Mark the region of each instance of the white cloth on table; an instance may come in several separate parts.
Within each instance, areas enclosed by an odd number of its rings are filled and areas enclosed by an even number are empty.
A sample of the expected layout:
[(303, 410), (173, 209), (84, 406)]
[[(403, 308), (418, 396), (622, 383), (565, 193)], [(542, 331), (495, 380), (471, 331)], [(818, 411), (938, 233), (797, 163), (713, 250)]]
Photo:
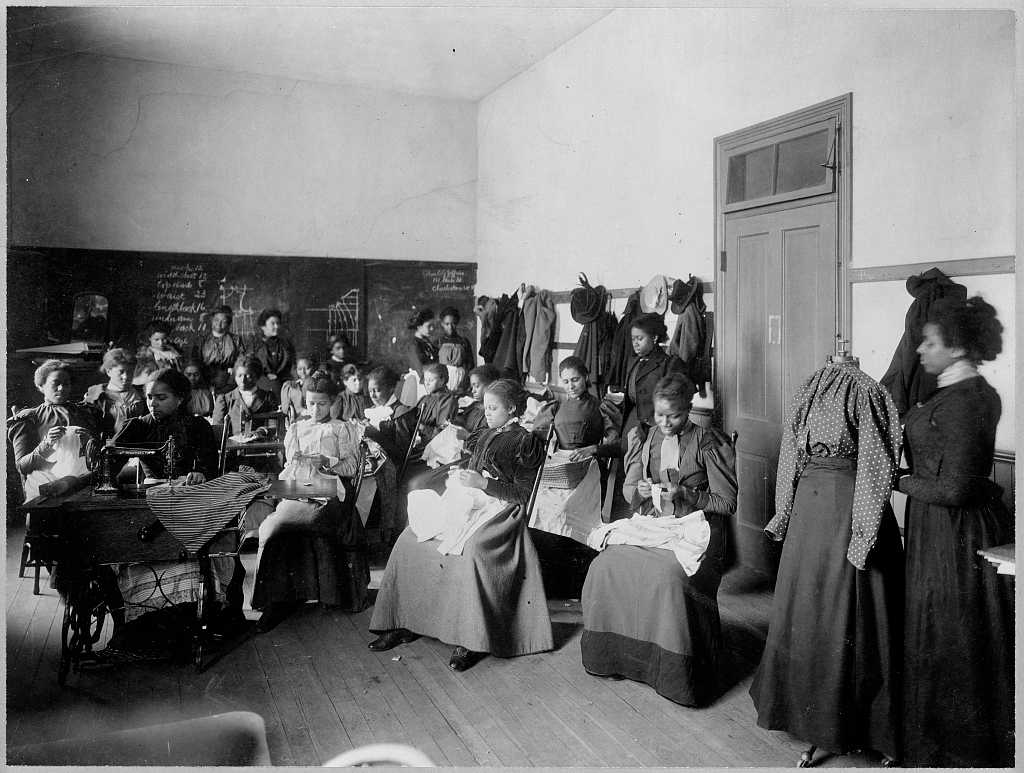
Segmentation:
[(408, 496), (409, 525), (419, 542), (435, 539), (439, 542), (436, 550), (443, 555), (461, 555), (467, 541), (482, 525), (508, 507), (507, 502), (488, 495), (483, 490), (465, 486), (450, 477), (446, 482), (445, 492), (441, 495), (432, 490), (419, 490), (411, 492)]
[(711, 530), (703, 511), (697, 510), (680, 518), (648, 516), (636, 514), (629, 518), (602, 525), (591, 533), (588, 545), (596, 550), (602, 550), (610, 545), (619, 544), (666, 549), (672, 551), (686, 575), (691, 576), (697, 572), (710, 542)]

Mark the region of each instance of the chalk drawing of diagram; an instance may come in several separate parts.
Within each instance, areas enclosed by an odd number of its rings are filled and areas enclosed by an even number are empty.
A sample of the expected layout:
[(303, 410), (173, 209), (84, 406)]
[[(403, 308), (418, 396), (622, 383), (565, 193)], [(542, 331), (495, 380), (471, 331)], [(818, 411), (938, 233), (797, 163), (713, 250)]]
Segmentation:
[(359, 329), (360, 292), (358, 288), (353, 288), (345, 293), (338, 301), (322, 308), (306, 308), (306, 317), (309, 324), (307, 331), (311, 340), (321, 339), (325, 341), (332, 336), (339, 333), (344, 333), (352, 344), (356, 342)]
[(239, 285), (227, 282), (226, 278), (222, 277), (218, 282), (221, 305), (228, 305), (234, 312), (231, 329), (234, 334), (244, 339), (255, 336), (256, 330), (254, 309), (245, 305), (245, 297), (249, 290), (246, 284)]

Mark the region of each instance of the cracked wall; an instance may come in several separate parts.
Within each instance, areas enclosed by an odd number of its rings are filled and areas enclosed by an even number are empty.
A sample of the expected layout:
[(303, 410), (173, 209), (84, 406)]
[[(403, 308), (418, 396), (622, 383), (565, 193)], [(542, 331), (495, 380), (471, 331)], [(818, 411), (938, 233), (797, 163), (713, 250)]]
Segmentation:
[(8, 68), (10, 216), (9, 234), (12, 244), (110, 249), (284, 255), (323, 255), (383, 259), (475, 260), (476, 108), (474, 103), (82, 54), (55, 56), (34, 64)]

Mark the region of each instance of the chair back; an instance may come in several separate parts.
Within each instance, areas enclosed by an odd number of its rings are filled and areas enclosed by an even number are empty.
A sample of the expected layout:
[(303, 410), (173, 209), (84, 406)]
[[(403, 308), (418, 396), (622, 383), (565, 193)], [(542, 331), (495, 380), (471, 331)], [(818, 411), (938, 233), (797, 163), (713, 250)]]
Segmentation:
[(406, 468), (410, 460), (411, 455), (416, 443), (417, 438), (422, 423), (423, 413), (423, 407), (422, 403), (416, 408), (417, 412), (416, 421), (410, 437), (409, 443), (406, 449), (403, 460), (398, 472), (397, 480), (400, 481), (403, 479)]
[(545, 452), (542, 458), (542, 461), (537, 470), (534, 479), (530, 497), (527, 504), (525, 512), (525, 522), (529, 523), (533, 508), (537, 498), (542, 477), (552, 442), (555, 441), (554, 421), (547, 427), (543, 437)]

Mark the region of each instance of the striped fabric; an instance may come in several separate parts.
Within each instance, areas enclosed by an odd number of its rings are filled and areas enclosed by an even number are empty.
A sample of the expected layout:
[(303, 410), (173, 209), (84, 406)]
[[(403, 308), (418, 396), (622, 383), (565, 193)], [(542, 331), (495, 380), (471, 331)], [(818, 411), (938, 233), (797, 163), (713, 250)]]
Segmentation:
[(195, 553), (214, 537), (217, 532), (243, 513), (248, 504), (258, 495), (269, 489), (269, 483), (259, 476), (247, 473), (230, 473), (211, 481), (191, 486), (173, 486), (165, 485), (152, 488), (147, 491), (147, 504), (166, 529), (183, 544), (190, 553)]

